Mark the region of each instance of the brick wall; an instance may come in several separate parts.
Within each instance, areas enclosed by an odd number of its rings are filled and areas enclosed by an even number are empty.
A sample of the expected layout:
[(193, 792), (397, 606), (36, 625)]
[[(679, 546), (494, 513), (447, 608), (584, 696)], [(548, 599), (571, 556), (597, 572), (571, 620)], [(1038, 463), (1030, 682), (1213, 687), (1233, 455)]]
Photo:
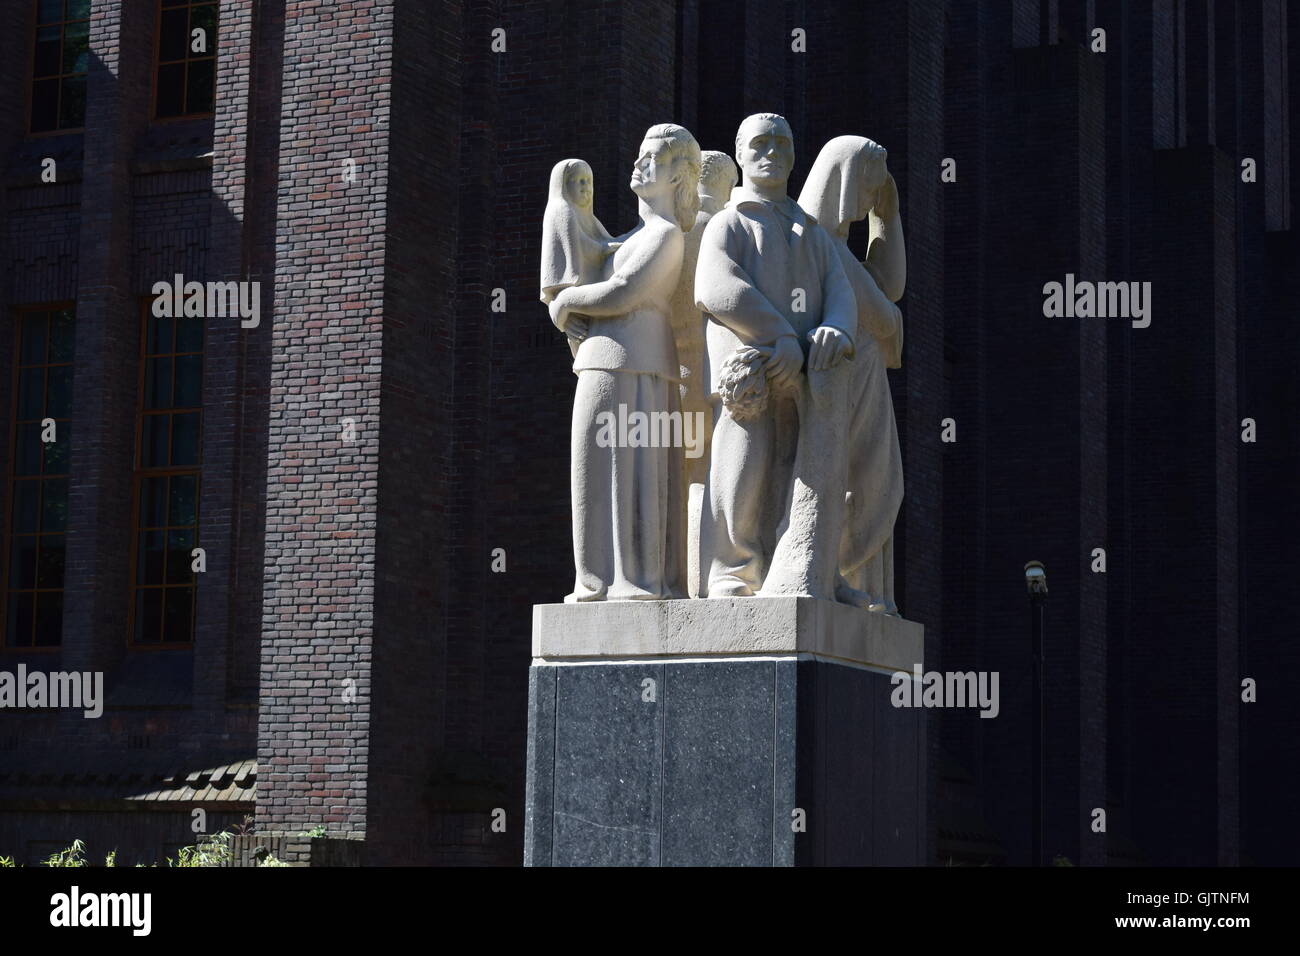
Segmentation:
[(394, 23), (393, 95), (394, 133), (389, 145), (389, 191), (384, 280), (383, 341), (375, 609), (377, 639), (374, 651), (368, 800), (367, 859), (404, 864), (428, 861), (434, 849), (428, 791), (447, 715), (447, 603), (463, 570), (449, 561), (453, 539), (447, 525), (458, 461), (449, 439), (454, 426), (455, 352), (458, 328), (455, 306), (460, 177), (454, 161), (430, 162), (431, 155), (454, 159), (462, 142), (458, 54), (463, 47), (460, 3), (447, 3), (431, 18), (409, 5), (397, 7)]
[[(371, 670), (374, 626), (376, 502), (383, 308), (383, 263), (387, 202), (389, 97), (393, 4), (379, 0), (340, 6), (320, 0), (291, 0), (285, 4), (274, 300), (271, 354), (259, 726), (259, 829), (304, 829), (321, 822), (333, 832), (365, 832), (372, 693)], [(345, 157), (358, 166), (355, 183), (343, 179)], [(343, 419), (352, 419), (356, 440), (345, 441)]]

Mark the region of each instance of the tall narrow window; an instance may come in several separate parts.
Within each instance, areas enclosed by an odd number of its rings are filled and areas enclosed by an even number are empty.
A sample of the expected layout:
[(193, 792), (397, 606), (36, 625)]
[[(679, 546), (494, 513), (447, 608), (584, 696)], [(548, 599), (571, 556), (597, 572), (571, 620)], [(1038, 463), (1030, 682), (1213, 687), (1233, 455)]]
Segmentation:
[(15, 648), (54, 647), (61, 645), (70, 447), (74, 328), (74, 316), (71, 309), (43, 309), (18, 312), (12, 430), (13, 439), (8, 499), (10, 507), (6, 556), (6, 646)]
[(155, 97), (157, 118), (165, 118), (212, 113), (214, 104), (215, 60), (217, 41), (218, 5), (214, 0), (160, 0)]
[(146, 302), (142, 340), (141, 397), (137, 434), (136, 505), (136, 533), (130, 640), (137, 645), (184, 644), (192, 642), (196, 577), (192, 564), (197, 541), (203, 359), (203, 319), (196, 317), (154, 317)]
[(86, 98), (86, 79), (89, 57), (89, 18), (90, 0), (35, 0), (36, 13), (29, 128), (32, 133), (78, 128), (84, 125)]

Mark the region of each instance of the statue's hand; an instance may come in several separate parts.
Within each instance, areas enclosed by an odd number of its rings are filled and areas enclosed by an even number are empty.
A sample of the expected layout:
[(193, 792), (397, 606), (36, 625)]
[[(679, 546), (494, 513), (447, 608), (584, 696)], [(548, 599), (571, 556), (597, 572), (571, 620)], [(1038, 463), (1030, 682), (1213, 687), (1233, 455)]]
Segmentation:
[(854, 346), (850, 337), (841, 330), (832, 326), (820, 325), (807, 335), (811, 345), (808, 363), (810, 370), (822, 370), (833, 368), (846, 358), (853, 358)]
[(892, 175), (887, 173), (885, 181), (878, 189), (873, 210), (874, 215), (885, 221), (893, 220), (898, 214), (898, 205), (899, 201), (896, 183)]
[(566, 290), (561, 291), (549, 304), (549, 312), (552, 322), (571, 339), (578, 343), (586, 338), (589, 331), (589, 320), (586, 316), (575, 314), (567, 303)]
[(777, 339), (772, 348), (772, 355), (767, 359), (765, 371), (770, 381), (777, 387), (785, 387), (795, 380), (803, 364), (803, 353), (794, 335), (786, 335)]
[(572, 313), (570, 308), (564, 304), (565, 299), (563, 290), (549, 303), (548, 307), (551, 320), (560, 330), (568, 332), (566, 326), (570, 323)]

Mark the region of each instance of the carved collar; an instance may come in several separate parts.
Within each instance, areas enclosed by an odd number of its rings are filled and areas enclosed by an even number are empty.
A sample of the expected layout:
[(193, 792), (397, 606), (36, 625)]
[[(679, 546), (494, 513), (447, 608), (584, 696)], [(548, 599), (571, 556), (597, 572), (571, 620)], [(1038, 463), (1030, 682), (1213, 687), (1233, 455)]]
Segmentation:
[(787, 195), (778, 201), (769, 200), (742, 186), (738, 186), (733, 189), (728, 205), (739, 209), (743, 207), (757, 205), (761, 207), (771, 207), (783, 213), (786, 218), (802, 227), (805, 223), (815, 225), (817, 221), (814, 216), (808, 213), (792, 198)]

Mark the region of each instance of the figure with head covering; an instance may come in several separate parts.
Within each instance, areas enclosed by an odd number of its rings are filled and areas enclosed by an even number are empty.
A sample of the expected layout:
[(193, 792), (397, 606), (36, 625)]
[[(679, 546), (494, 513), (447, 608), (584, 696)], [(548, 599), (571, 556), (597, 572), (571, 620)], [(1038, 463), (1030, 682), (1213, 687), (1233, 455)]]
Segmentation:
[[(680, 406), (680, 371), (671, 318), (671, 304), (681, 271), (686, 232), (693, 227), (698, 208), (699, 146), (687, 129), (664, 123), (647, 130), (629, 183), (638, 200), (640, 224), (625, 236), (597, 282), (576, 282), (556, 291), (549, 305), (551, 320), (577, 343), (573, 367), (578, 378), (571, 431), (571, 466), (575, 585), (566, 601), (665, 599), (684, 596), (685, 515), (682, 436), (664, 441), (663, 425), (677, 421), (679, 434), (685, 428)], [(543, 288), (547, 284), (543, 252)]]
[[(544, 213), (542, 255), (540, 275), (541, 301), (549, 305), (559, 291), (570, 286), (589, 284), (600, 280), (607, 257), (620, 245), (609, 234), (594, 214), (594, 190), (592, 169), (584, 160), (566, 159), (556, 164), (551, 171), (547, 205)], [(570, 335), (571, 348), (576, 352), (577, 344)]]
[[(840, 573), (847, 585), (864, 595), (862, 602), (872, 609), (897, 615), (893, 597), (892, 534), (903, 493), (903, 470), (891, 392), (885, 369), (900, 367), (903, 334), (900, 311), (894, 303), (904, 293), (906, 264), (896, 187), (887, 170), (885, 149), (863, 136), (839, 136), (825, 144), (811, 170), (799, 198), (800, 206), (829, 232), (854, 291), (858, 314), (857, 346), (850, 392), (851, 411), (846, 439), (849, 459), (846, 513), (840, 548)], [(871, 216), (867, 260), (859, 260), (848, 247), (850, 224)]]

